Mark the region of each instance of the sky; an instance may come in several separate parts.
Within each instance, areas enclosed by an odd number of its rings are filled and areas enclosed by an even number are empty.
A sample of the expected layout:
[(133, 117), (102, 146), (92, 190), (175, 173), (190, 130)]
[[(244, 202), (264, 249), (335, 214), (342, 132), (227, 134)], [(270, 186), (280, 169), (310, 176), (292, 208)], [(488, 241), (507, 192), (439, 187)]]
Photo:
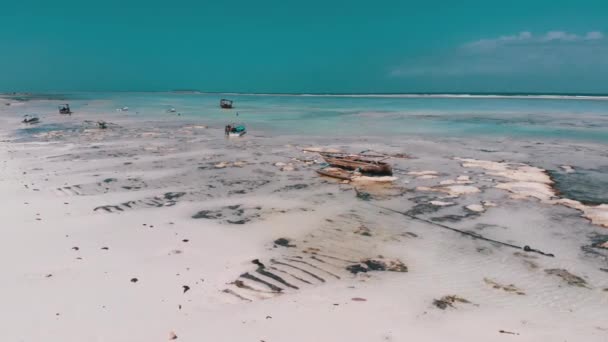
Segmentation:
[(608, 1), (580, 0), (438, 1), (343, 1), (327, 0), (287, 1), (243, 0), (221, 1), (192, 0), (102, 1), (61, 0), (47, 1), (7, 1), (0, 2), (0, 91), (58, 92), (73, 91), (159, 91), (192, 89), (213, 92), (305, 93), (504, 92), (561, 93), (608, 93)]

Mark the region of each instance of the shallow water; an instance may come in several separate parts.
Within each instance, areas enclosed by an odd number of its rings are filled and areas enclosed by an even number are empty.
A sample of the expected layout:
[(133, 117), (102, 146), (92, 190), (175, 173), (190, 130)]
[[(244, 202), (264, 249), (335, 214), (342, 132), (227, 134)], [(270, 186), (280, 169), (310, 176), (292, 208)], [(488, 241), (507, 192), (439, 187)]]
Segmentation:
[[(192, 94), (169, 93), (77, 93), (71, 94), (34, 95), (28, 106), (15, 106), (8, 109), (18, 114), (56, 114), (58, 103), (69, 102), (75, 113), (74, 118), (83, 113), (92, 113), (108, 115), (127, 105), (130, 111), (122, 113), (147, 118), (189, 119), (200, 120), (206, 124), (223, 125), (229, 122), (244, 122), (254, 130), (268, 132), (273, 135), (305, 134), (318, 136), (383, 135), (398, 136), (409, 135), (467, 137), (484, 137), (550, 139), (608, 142), (608, 101), (602, 98), (594, 100), (539, 98), (451, 98), (353, 97), (253, 95)], [(225, 97), (235, 100), (235, 108), (231, 110), (219, 109), (219, 100)], [(175, 108), (180, 115), (166, 112), (171, 107)]]
[(551, 172), (551, 177), (556, 183), (555, 185), (562, 196), (577, 200), (583, 203), (592, 205), (597, 204), (608, 203), (608, 166), (592, 169), (577, 169), (574, 173), (556, 172)]

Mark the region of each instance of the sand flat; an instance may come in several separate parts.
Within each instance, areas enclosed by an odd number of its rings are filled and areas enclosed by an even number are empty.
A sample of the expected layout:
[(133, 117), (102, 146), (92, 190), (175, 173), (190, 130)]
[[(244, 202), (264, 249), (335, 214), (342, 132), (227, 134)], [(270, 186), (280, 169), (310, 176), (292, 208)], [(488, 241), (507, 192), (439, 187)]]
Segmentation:
[[(102, 131), (61, 130), (43, 135), (23, 133), (12, 112), (3, 111), (1, 136), (2, 252), (0, 280), (5, 284), (0, 298), (3, 308), (0, 317), (6, 328), (0, 334), (5, 340), (120, 341), (168, 340), (172, 332), (180, 340), (248, 341), (378, 341), (433, 340), (480, 341), (504, 339), (605, 341), (608, 311), (606, 250), (598, 247), (608, 242), (604, 206), (589, 206), (568, 198), (557, 198), (545, 169), (550, 165), (563, 165), (558, 156), (572, 145), (537, 146), (524, 141), (505, 149), (506, 162), (478, 150), (479, 142), (444, 140), (402, 139), (397, 143), (378, 138), (273, 136), (268, 131), (238, 139), (224, 140), (221, 126), (189, 130), (209, 123), (199, 118), (179, 121), (130, 117), (121, 112), (106, 118), (120, 126)], [(416, 159), (391, 159), (399, 180), (379, 188), (365, 188), (366, 197), (357, 196), (356, 184), (341, 184), (316, 176), (317, 164), (297, 161), (313, 159), (317, 150), (361, 151), (371, 149), (388, 153), (410, 152)], [(518, 249), (446, 230), (433, 222), (522, 248)], [(452, 295), (469, 301), (441, 309), (432, 302)], [(523, 296), (491, 287), (485, 279), (526, 292)], [(407, 266), (407, 273), (383, 270), (379, 261)], [(603, 145), (585, 145), (586, 150), (603, 163)], [(587, 286), (572, 286), (557, 274), (579, 277)], [(431, 170), (442, 179), (419, 179), (417, 170)], [(47, 115), (48, 123), (65, 124), (65, 118)], [(575, 169), (594, 167), (568, 161)], [(305, 152), (295, 146), (322, 146)], [(555, 257), (524, 250), (525, 245)], [(73, 117), (70, 125), (83, 125), (81, 118)], [(287, 172), (280, 169), (290, 162), (295, 166)], [(515, 332), (520, 335), (506, 335), (499, 330)], [(409, 183), (399, 183), (401, 177), (408, 177)], [(188, 128), (190, 134), (175, 134)]]

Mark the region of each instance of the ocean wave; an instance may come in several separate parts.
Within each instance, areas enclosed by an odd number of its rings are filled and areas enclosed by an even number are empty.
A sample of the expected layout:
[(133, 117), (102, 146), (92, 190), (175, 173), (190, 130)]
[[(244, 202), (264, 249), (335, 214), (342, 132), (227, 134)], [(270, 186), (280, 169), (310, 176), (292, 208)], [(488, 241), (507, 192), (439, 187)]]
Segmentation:
[(548, 94), (544, 95), (540, 94), (456, 94), (371, 94), (286, 94), (260, 93), (241, 93), (231, 92), (229, 93), (201, 93), (210, 95), (215, 94), (220, 95), (243, 96), (299, 97), (319, 97), (342, 98), (444, 98), (467, 99), (527, 99), (572, 100), (595, 100), (604, 101), (608, 100), (608, 96), (604, 95), (554, 95)]

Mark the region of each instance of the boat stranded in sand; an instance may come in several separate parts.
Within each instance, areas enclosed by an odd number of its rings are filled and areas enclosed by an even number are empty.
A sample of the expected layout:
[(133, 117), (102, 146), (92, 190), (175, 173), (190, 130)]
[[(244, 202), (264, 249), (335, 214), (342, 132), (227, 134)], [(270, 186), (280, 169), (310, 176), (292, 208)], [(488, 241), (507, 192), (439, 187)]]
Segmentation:
[(320, 169), (316, 171), (320, 175), (334, 178), (339, 179), (345, 181), (360, 182), (381, 183), (393, 182), (393, 181), (397, 180), (397, 177), (389, 176), (369, 176), (357, 171), (351, 171), (345, 170), (341, 168), (328, 166)]
[(246, 126), (243, 124), (234, 124), (230, 125), (225, 126), (225, 135), (231, 137), (239, 137), (244, 135), (247, 133)]
[(327, 153), (321, 152), (320, 154), (326, 162), (332, 166), (348, 170), (358, 171), (364, 173), (381, 176), (392, 176), (392, 167), (387, 163), (382, 161), (389, 158), (382, 155), (383, 158), (379, 160), (374, 159), (370, 156), (356, 155), (352, 155), (340, 153)]
[[(387, 163), (382, 161), (390, 157), (384, 156), (370, 156), (341, 153), (335, 153), (319, 152), (328, 165), (318, 170), (317, 173), (321, 175), (347, 181), (372, 182), (392, 182), (398, 178), (392, 176), (392, 167)], [(382, 159), (373, 159), (378, 157)]]
[(22, 121), (22, 123), (31, 124), (39, 123), (40, 121), (40, 120), (37, 116), (33, 115), (25, 115)]

